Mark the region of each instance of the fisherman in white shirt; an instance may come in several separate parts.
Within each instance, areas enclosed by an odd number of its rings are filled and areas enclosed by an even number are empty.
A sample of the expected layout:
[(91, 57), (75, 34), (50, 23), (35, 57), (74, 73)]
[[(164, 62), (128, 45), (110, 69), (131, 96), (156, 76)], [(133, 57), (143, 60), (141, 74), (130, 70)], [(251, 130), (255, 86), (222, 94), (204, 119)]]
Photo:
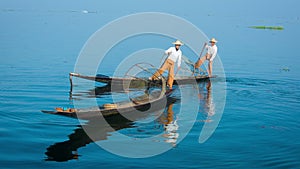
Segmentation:
[(210, 46), (206, 45), (207, 53), (194, 64), (195, 68), (199, 68), (204, 62), (206, 60), (210, 61), (209, 62), (208, 67), (208, 74), (210, 78), (212, 75), (212, 73), (213, 61), (217, 54), (218, 49), (216, 45), (215, 45), (217, 42), (218, 41), (214, 38), (213, 38), (209, 41), (211, 45)]
[(168, 55), (168, 57), (164, 63), (159, 70), (155, 72), (153, 76), (150, 78), (148, 79), (153, 80), (157, 80), (163, 72), (167, 69), (168, 71), (168, 80), (167, 84), (168, 84), (170, 90), (172, 90), (173, 83), (174, 79), (174, 65), (176, 61), (177, 63), (178, 68), (177, 71), (180, 69), (182, 53), (180, 49), (180, 46), (184, 45), (183, 44), (181, 41), (177, 40), (173, 43), (175, 46), (176, 47), (171, 47), (167, 50), (165, 52), (166, 55)]

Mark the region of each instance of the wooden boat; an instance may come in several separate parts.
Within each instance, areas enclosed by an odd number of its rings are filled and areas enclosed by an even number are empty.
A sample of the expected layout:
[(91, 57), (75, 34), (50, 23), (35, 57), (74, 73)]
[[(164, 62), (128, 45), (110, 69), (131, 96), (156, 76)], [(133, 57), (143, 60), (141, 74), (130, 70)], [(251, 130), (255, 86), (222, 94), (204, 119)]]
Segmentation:
[[(133, 117), (129, 119), (119, 114), (112, 116), (104, 117), (107, 123), (99, 123), (98, 118), (89, 120), (87, 123), (83, 124), (74, 130), (74, 132), (69, 135), (67, 140), (60, 142), (58, 142), (48, 147), (45, 153), (47, 161), (54, 161), (61, 162), (80, 158), (80, 155), (77, 153), (78, 149), (96, 141), (100, 141), (108, 139), (112, 132), (127, 128), (136, 128), (135, 124), (134, 122), (145, 118), (150, 116), (150, 114), (143, 113)], [(167, 108), (179, 100), (170, 96), (167, 101)], [(159, 116), (158, 119), (164, 115), (160, 112), (152, 114), (152, 115)], [(109, 124), (109, 126), (106, 125)]]
[[(139, 86), (145, 86), (149, 84), (149, 83), (156, 84), (161, 84), (162, 82), (162, 80), (150, 80), (146, 78), (138, 78), (130, 77), (126, 78), (118, 77), (110, 77), (105, 75), (99, 74), (98, 74), (95, 76), (91, 76), (83, 75), (76, 73), (71, 72), (69, 75), (71, 84), (72, 86), (72, 77), (76, 77), (89, 80), (95, 81), (103, 83), (112, 84), (117, 85), (130, 84), (130, 87)], [(196, 81), (197, 82), (208, 80), (210, 79), (208, 78), (214, 78), (217, 76), (208, 77), (210, 76), (204, 75), (198, 75), (194, 76), (183, 76), (175, 77), (173, 85), (184, 84), (188, 84), (192, 83)]]
[(160, 91), (156, 90), (157, 91), (153, 91), (151, 94), (145, 93), (144, 95), (133, 98), (128, 101), (121, 102), (109, 104), (105, 104), (101, 106), (97, 107), (88, 108), (80, 109), (66, 109), (66, 110), (59, 108), (54, 109), (56, 110), (50, 111), (42, 110), (42, 112), (50, 114), (60, 115), (75, 118), (89, 120), (94, 118), (100, 115), (101, 116), (106, 117), (125, 113), (126, 114), (130, 114), (134, 115), (136, 113), (140, 113), (138, 114), (145, 113), (149, 113), (149, 110), (154, 111), (163, 109), (168, 101), (170, 96), (174, 91), (174, 90), (166, 92), (165, 91), (165, 90)]

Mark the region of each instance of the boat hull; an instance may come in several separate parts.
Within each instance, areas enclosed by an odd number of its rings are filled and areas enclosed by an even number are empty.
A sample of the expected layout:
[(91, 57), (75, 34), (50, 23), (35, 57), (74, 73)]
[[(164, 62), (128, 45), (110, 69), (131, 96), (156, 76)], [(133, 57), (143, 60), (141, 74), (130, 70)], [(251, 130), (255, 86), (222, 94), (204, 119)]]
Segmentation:
[[(95, 81), (103, 83), (118, 85), (122, 84), (127, 84), (139, 86), (140, 85), (146, 85), (150, 83), (157, 84), (161, 84), (162, 82), (162, 80), (151, 80), (144, 78), (129, 78), (111, 77), (100, 74), (96, 76), (89, 76), (83, 75), (76, 73), (70, 73), (70, 79), (72, 79), (72, 77), (76, 77), (84, 79), (89, 80)], [(188, 76), (176, 77), (174, 80), (173, 84), (176, 85), (185, 84), (189, 84), (197, 82), (209, 80), (210, 78), (214, 78), (217, 76), (208, 77), (210, 76), (204, 75), (199, 75), (195, 76)]]

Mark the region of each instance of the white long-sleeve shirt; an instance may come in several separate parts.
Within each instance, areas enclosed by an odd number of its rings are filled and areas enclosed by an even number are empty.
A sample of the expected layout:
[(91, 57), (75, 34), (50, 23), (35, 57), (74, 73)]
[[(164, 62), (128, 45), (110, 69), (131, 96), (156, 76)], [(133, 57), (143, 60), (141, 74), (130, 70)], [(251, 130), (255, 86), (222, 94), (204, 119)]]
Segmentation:
[(176, 61), (179, 68), (181, 64), (181, 61), (182, 53), (180, 49), (179, 49), (177, 52), (175, 47), (174, 47), (170, 47), (169, 49), (165, 51), (165, 55), (166, 54), (168, 55), (169, 53), (168, 59), (172, 60), (175, 64)]
[(212, 46), (206, 46), (207, 52), (207, 53), (211, 56), (209, 60), (212, 61), (213, 61), (217, 54), (218, 49), (216, 45)]

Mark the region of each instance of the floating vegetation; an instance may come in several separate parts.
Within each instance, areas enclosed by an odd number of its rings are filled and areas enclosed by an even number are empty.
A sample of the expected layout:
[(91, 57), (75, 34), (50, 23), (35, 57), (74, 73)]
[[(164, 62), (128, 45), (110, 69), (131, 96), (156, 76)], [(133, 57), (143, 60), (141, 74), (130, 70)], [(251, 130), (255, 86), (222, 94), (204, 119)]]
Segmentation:
[(282, 72), (289, 72), (290, 70), (288, 67), (284, 67), (279, 70)]
[(250, 28), (257, 29), (263, 29), (278, 30), (283, 30), (284, 29), (283, 26), (250, 26)]

